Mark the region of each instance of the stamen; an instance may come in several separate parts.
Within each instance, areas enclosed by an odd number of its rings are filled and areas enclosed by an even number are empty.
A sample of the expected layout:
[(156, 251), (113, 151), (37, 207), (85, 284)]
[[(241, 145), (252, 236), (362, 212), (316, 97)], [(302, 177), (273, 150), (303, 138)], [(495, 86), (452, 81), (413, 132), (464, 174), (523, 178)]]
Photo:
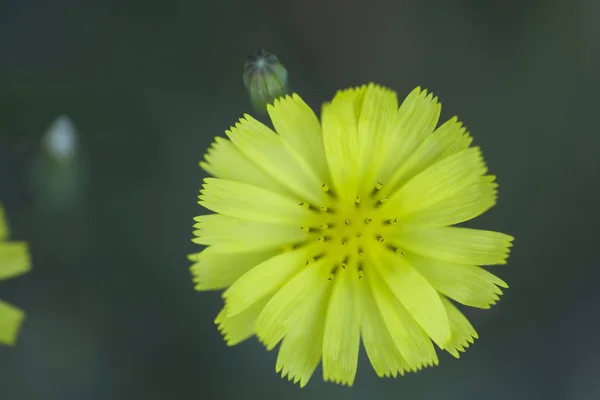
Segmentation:
[(375, 186), (372, 192), (371, 193), (371, 197), (372, 197), (376, 194), (382, 189), (383, 185), (380, 181), (377, 181)]
[(316, 239), (320, 242), (324, 242), (323, 243), (328, 241), (332, 238), (329, 236), (321, 236)]
[(394, 225), (398, 223), (398, 219), (395, 217), (387, 220), (383, 223), (389, 225)]
[(379, 243), (383, 244), (385, 240), (382, 236), (377, 236), (376, 238)]
[(349, 257), (346, 256), (343, 260), (341, 264), (340, 265), (342, 269), (346, 269), (347, 265), (348, 265)]
[(314, 257), (311, 257), (305, 261), (305, 265), (308, 265), (315, 262), (315, 261)]
[(357, 238), (359, 238), (363, 235), (362, 234), (361, 232), (357, 232), (356, 235)]
[(385, 197), (381, 199), (376, 202), (375, 207), (379, 207), (380, 206), (389, 200), (389, 198), (390, 197), (386, 196)]
[(335, 195), (335, 194), (331, 188), (325, 183), (321, 185), (321, 187), (323, 191), (324, 192), (333, 198), (337, 197)]
[(357, 267), (358, 279), (362, 279), (363, 277), (363, 264), (361, 263), (359, 263)]
[(360, 204), (361, 200), (360, 196), (356, 196), (355, 201), (355, 205), (358, 207)]
[(346, 245), (347, 241), (347, 238), (343, 238), (340, 242), (340, 243), (342, 246)]
[(351, 223), (352, 222), (348, 219), (345, 219), (344, 221), (345, 225), (349, 226)]
[(329, 229), (330, 225), (326, 224), (322, 224), (321, 226), (320, 224), (320, 228), (321, 230), (325, 230)]
[(365, 224), (369, 224), (373, 221), (372, 220), (371, 218), (367, 218), (364, 220)]
[(309, 227), (304, 226), (300, 227), (301, 230), (305, 232), (310, 233), (314, 232), (318, 229), (313, 228), (315, 227)]

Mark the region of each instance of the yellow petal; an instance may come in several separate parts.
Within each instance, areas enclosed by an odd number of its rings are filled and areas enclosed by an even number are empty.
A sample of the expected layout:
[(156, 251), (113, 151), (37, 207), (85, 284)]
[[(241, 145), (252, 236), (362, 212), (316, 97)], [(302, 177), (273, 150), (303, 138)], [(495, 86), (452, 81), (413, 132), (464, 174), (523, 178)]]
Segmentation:
[(267, 251), (261, 250), (253, 252), (229, 253), (215, 252), (213, 247), (209, 247), (201, 252), (189, 255), (188, 259), (195, 262), (190, 268), (195, 285), (195, 289), (201, 291), (221, 289), (228, 287), (249, 270), (269, 258), (280, 252), (280, 249)]
[(255, 326), (255, 332), (260, 341), (264, 343), (268, 350), (273, 349), (298, 321), (307, 310), (312, 308), (315, 301), (319, 299), (330, 286), (329, 278), (329, 271), (325, 268), (322, 259), (305, 267), (280, 289), (269, 301), (257, 319)]
[(339, 91), (334, 98), (331, 103), (324, 105), (322, 109), (322, 123), (324, 147), (333, 185), (337, 195), (341, 201), (346, 201), (355, 196), (359, 185), (359, 153), (358, 130), (358, 121), (362, 104), (366, 91), (366, 85), (362, 87)]
[(267, 105), (267, 110), (276, 131), (289, 146), (301, 157), (302, 157), (324, 184), (328, 179), (329, 174), (325, 156), (321, 127), (318, 118), (310, 107), (296, 93), (291, 96), (286, 96), (275, 100), (274, 105)]
[(418, 270), (431, 284), (437, 291), (462, 304), (479, 308), (488, 308), (497, 302), (502, 291), (499, 287), (506, 288), (509, 287), (504, 281), (480, 267), (472, 265), (450, 263), (430, 258), (406, 253), (405, 255)]
[(287, 188), (303, 201), (308, 201), (314, 204), (322, 204), (325, 200), (325, 195), (321, 188), (322, 182), (314, 173), (305, 160), (286, 144), (281, 137), (267, 127), (250, 116), (246, 114), (235, 127), (226, 132), (230, 139), (243, 154), (279, 183)]
[(394, 294), (421, 327), (441, 349), (449, 342), (451, 336), (450, 327), (447, 314), (437, 292), (425, 278), (410, 264), (402, 256), (388, 250), (381, 250), (374, 258), (379, 273)]
[(401, 218), (401, 224), (406, 225), (417, 225), (421, 227), (439, 227), (452, 225), (464, 222), (472, 219), (482, 214), (496, 204), (498, 184), (494, 182), (495, 177), (487, 175), (480, 178), (472, 184), (451, 196), (437, 203)]
[(513, 237), (502, 233), (492, 231), (453, 227), (429, 228), (421, 229), (405, 227), (393, 232), (394, 237), (402, 248), (423, 256), (453, 263), (472, 265), (494, 265), (505, 264), (512, 245)]
[(255, 186), (233, 181), (211, 178), (206, 178), (200, 198), (200, 204), (210, 210), (224, 215), (253, 221), (292, 224), (298, 227), (311, 225), (312, 221), (318, 220), (318, 215), (306, 208), (299, 205), (297, 201), (283, 195)]
[(467, 319), (448, 299), (441, 297), (443, 303), (446, 308), (449, 318), (452, 330), (452, 340), (444, 349), (458, 359), (460, 355), (459, 352), (464, 352), (474, 340), (478, 338), (478, 334)]
[(384, 212), (393, 212), (396, 217), (401, 218), (436, 204), (454, 195), (475, 182), (487, 171), (479, 148), (474, 147), (454, 154), (435, 164), (417, 175), (390, 196), (389, 200), (381, 207)]
[(0, 280), (11, 278), (27, 272), (30, 270), (30, 261), (27, 242), (0, 242)]
[(223, 294), (228, 306), (228, 315), (232, 316), (243, 311), (256, 302), (272, 294), (279, 289), (295, 274), (308, 263), (308, 260), (316, 254), (315, 246), (306, 246), (287, 252), (280, 254), (266, 260), (248, 271), (234, 283)]
[(417, 87), (408, 95), (402, 103), (398, 111), (393, 137), (389, 143), (388, 152), (380, 172), (380, 180), (386, 185), (398, 168), (419, 145), (426, 137), (432, 133), (438, 121), (441, 110), (441, 106), (438, 102), (436, 97)]
[(323, 343), (323, 380), (351, 386), (353, 385), (357, 369), (360, 340), (360, 317), (355, 287), (358, 276), (356, 272), (348, 269), (338, 269), (333, 278), (333, 287), (326, 318)]
[(254, 325), (258, 316), (268, 301), (268, 298), (264, 298), (242, 312), (230, 317), (228, 313), (227, 305), (225, 305), (215, 320), (219, 330), (223, 336), (228, 346), (233, 346), (251, 337), (254, 333)]
[(363, 278), (357, 285), (357, 299), (360, 308), (361, 322), (361, 335), (363, 344), (368, 357), (373, 368), (379, 377), (390, 376), (396, 377), (398, 373), (402, 375), (408, 369), (408, 365), (399, 352), (383, 320), (378, 307), (374, 299), (373, 294), (366, 279)]
[(384, 281), (378, 275), (373, 268), (365, 270), (364, 276), (369, 282), (377, 304), (383, 319), (397, 348), (411, 370), (417, 370), (424, 367), (438, 364), (438, 359), (432, 343), (429, 337), (417, 323), (406, 309), (395, 296)]
[(8, 345), (13, 345), (16, 341), (18, 333), (26, 315), (17, 308), (5, 302), (0, 300), (0, 343)]
[(373, 183), (376, 179), (380, 167), (383, 162), (393, 135), (393, 131), (396, 126), (396, 121), (398, 113), (398, 100), (395, 92), (377, 85), (369, 84), (365, 93), (358, 122), (358, 147), (360, 182), (359, 190), (361, 194), (369, 194), (373, 189)]
[(232, 142), (222, 137), (216, 137), (214, 142), (205, 155), (205, 161), (200, 162), (200, 166), (208, 173), (218, 178), (242, 182), (253, 185), (259, 186), (269, 190), (281, 193), (288, 193), (287, 189), (267, 174), (240, 152)]
[(389, 181), (384, 186), (383, 194), (387, 195), (403, 185), (412, 178), (431, 166), (449, 156), (465, 149), (469, 146), (472, 141), (462, 124), (454, 117), (442, 125), (430, 135), (425, 137), (416, 149), (406, 157), (405, 162), (401, 163)]
[(300, 383), (300, 387), (304, 387), (308, 382), (318, 365), (321, 357), (325, 319), (330, 290), (326, 290), (324, 294), (316, 299), (311, 308), (306, 308), (302, 310), (302, 314), (298, 316), (296, 323), (292, 325), (289, 331), (283, 340), (279, 349), (276, 366), (276, 372), (281, 372), (282, 376), (295, 383)]
[(308, 233), (304, 231), (300, 227), (253, 221), (249, 221), (217, 214), (210, 214), (193, 218), (196, 222), (194, 234), (197, 238), (191, 239), (195, 243), (205, 245), (215, 245), (214, 251), (227, 252), (246, 252), (279, 248), (289, 245), (301, 243), (308, 239)]

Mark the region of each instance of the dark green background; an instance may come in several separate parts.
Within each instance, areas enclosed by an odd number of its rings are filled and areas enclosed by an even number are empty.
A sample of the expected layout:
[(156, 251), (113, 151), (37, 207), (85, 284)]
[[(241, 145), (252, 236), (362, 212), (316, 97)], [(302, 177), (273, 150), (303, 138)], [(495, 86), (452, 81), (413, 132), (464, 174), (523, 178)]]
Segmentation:
[[(600, 2), (591, 0), (479, 1), (317, 0), (295, 1), (61, 1), (1, 0), (0, 13), (0, 199), (6, 206), (15, 238), (30, 241), (35, 269), (30, 274), (0, 284), (0, 296), (29, 312), (17, 348), (0, 347), (0, 398), (4, 400), (189, 399), (350, 399), (547, 400), (562, 399), (587, 400), (600, 399), (600, 337), (598, 242), (599, 161), (598, 100), (600, 85)], [(305, 390), (280, 379), (274, 372), (276, 354), (266, 352), (255, 340), (227, 349), (212, 322), (221, 304), (218, 293), (194, 293), (185, 255), (198, 249), (191, 242), (193, 216), (203, 213), (195, 200), (203, 175), (197, 165), (209, 143), (251, 108), (240, 77), (246, 55), (261, 48), (277, 54), (288, 68), (292, 86), (316, 108), (339, 88), (373, 81), (389, 86), (403, 96), (418, 84), (433, 90), (443, 103), (444, 120), (457, 113), (470, 129), (501, 185), (498, 205), (472, 225), (512, 233), (517, 239), (508, 265), (492, 269), (511, 285), (500, 304), (488, 311), (470, 309), (467, 313), (482, 338), (459, 360), (442, 354), (440, 366), (396, 380), (377, 379), (363, 353), (355, 386), (350, 389), (322, 382), (320, 369)], [(30, 178), (32, 166), (39, 157), (39, 140), (53, 119), (66, 112), (80, 131), (83, 185), (80, 199), (62, 208), (48, 207), (48, 198)]]

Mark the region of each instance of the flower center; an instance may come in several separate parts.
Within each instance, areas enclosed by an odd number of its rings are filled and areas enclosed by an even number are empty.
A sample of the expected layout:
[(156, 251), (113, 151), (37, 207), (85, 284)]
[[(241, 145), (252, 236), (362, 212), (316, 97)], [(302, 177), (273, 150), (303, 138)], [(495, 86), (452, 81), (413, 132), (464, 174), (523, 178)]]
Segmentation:
[(321, 188), (329, 194), (331, 200), (328, 204), (315, 207), (303, 201), (300, 205), (311, 209), (319, 214), (319, 226), (306, 226), (301, 228), (311, 234), (311, 238), (321, 243), (320, 253), (307, 262), (326, 257), (326, 266), (332, 270), (331, 280), (340, 268), (344, 270), (348, 269), (356, 271), (358, 279), (362, 278), (363, 262), (367, 252), (382, 250), (386, 247), (391, 250), (400, 253), (398, 249), (386, 242), (384, 235), (386, 229), (397, 223), (397, 219), (384, 217), (378, 208), (388, 198), (377, 196), (382, 184), (378, 182), (370, 196), (356, 196), (353, 201), (343, 203), (338, 200), (325, 183)]

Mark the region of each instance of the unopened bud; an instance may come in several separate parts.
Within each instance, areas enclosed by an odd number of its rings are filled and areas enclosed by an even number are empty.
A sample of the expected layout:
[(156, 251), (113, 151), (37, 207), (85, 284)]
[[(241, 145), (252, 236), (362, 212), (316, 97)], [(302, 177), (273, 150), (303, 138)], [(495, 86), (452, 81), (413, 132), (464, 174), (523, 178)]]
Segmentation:
[(266, 113), (266, 106), (272, 103), (275, 99), (289, 93), (287, 71), (275, 55), (269, 53), (264, 50), (261, 50), (248, 57), (244, 69), (243, 80), (250, 97), (252, 103), (256, 111), (262, 113)]

